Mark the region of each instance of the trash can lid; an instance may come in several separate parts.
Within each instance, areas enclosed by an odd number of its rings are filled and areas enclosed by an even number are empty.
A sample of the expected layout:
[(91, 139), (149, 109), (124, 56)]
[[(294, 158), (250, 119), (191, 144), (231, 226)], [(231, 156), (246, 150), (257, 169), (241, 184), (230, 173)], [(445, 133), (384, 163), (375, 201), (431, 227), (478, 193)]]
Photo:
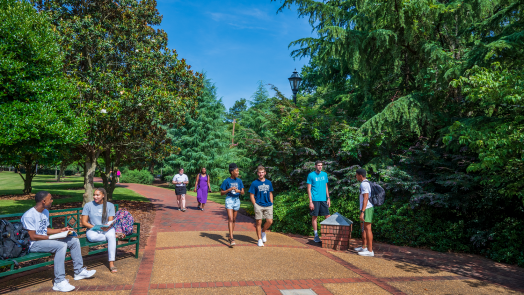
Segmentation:
[(332, 215), (328, 218), (320, 223), (322, 225), (333, 225), (346, 226), (350, 226), (353, 222), (347, 218), (343, 216), (337, 212), (338, 213), (336, 213)]

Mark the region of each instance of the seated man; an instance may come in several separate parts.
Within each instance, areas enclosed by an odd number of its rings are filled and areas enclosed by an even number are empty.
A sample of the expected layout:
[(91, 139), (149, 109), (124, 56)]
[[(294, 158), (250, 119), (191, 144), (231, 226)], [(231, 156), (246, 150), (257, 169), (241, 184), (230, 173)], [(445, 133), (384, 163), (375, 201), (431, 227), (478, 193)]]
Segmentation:
[(58, 229), (49, 228), (49, 209), (53, 201), (50, 193), (46, 191), (40, 191), (35, 195), (36, 206), (30, 209), (22, 216), (21, 221), (24, 227), (29, 233), (31, 243), (29, 252), (55, 253), (54, 262), (54, 270), (55, 278), (52, 290), (66, 292), (76, 289), (65, 278), (65, 257), (67, 249), (69, 247), (73, 262), (75, 273), (74, 279), (79, 280), (91, 277), (95, 274), (96, 270), (88, 270), (83, 267), (83, 263), (79, 239), (70, 237), (54, 240), (49, 240), (48, 234), (54, 234), (73, 229), (69, 227)]

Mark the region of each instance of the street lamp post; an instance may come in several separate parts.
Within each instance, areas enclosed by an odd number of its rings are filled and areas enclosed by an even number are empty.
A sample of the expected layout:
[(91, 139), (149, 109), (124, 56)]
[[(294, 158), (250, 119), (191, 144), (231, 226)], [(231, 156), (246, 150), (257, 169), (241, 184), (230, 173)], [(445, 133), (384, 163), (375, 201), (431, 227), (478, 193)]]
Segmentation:
[(298, 74), (298, 73), (295, 68), (295, 70), (290, 78), (288, 78), (288, 79), (290, 83), (293, 94), (293, 100), (296, 106), (296, 96), (298, 92), (299, 87), (301, 83), (302, 79)]

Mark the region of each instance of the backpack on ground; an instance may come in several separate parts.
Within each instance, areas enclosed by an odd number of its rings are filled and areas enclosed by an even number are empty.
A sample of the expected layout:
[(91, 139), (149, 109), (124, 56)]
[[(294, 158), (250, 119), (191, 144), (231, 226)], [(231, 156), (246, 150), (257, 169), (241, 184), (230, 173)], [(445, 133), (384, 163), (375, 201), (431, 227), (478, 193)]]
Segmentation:
[(112, 227), (115, 228), (115, 231), (117, 234), (120, 233), (124, 235), (129, 235), (133, 233), (133, 229), (134, 219), (130, 213), (126, 210), (125, 209), (121, 209), (116, 212), (114, 222), (112, 223)]
[(22, 223), (18, 222), (12, 223), (7, 220), (0, 220), (0, 258), (2, 260), (20, 257), (25, 255), (29, 252), (30, 242), (29, 235), (28, 231), (24, 229)]
[(371, 182), (368, 180), (364, 180), (366, 181), (370, 184), (371, 192), (369, 199), (371, 202), (373, 206), (380, 206), (384, 204), (385, 200), (385, 190), (379, 185), (377, 183)]

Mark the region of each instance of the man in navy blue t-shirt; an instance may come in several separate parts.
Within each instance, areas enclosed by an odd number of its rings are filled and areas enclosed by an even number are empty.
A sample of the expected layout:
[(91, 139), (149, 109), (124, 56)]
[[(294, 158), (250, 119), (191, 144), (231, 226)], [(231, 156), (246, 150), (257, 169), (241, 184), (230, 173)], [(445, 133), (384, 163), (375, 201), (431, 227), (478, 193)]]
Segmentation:
[[(249, 191), (252, 204), (253, 202), (256, 224), (256, 230), (258, 238), (258, 246), (262, 247), (267, 240), (266, 233), (273, 221), (273, 188), (271, 182), (265, 178), (266, 172), (264, 166), (258, 166), (257, 169), (258, 179), (252, 182)], [(266, 221), (262, 229), (262, 221), (265, 217)]]

